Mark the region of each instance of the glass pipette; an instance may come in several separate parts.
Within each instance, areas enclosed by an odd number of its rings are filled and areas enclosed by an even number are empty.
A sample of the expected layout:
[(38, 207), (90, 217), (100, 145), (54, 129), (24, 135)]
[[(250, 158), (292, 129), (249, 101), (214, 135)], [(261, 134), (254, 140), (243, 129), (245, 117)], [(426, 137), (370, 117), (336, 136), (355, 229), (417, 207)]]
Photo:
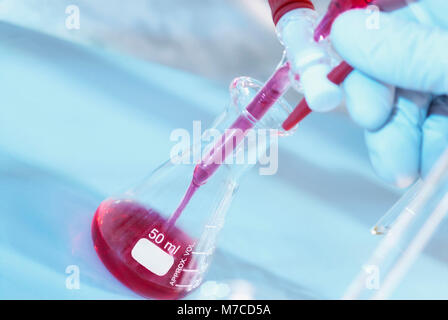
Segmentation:
[(221, 136), (209, 152), (206, 153), (199, 164), (195, 167), (192, 180), (186, 192), (179, 205), (168, 221), (170, 225), (174, 224), (181, 214), (199, 187), (207, 181), (225, 160), (227, 156), (232, 154), (233, 150), (237, 148), (242, 139), (249, 129), (253, 128), (257, 121), (261, 120), (266, 113), (283, 94), (287, 91), (290, 86), (289, 71), (289, 64), (286, 62), (279, 67), (247, 106), (243, 112), (230, 127), (230, 130)]
[(422, 180), (418, 180), (386, 213), (375, 225), (371, 230), (372, 235), (384, 235), (388, 233), (395, 223), (402, 212), (406, 209), (410, 214), (409, 208), (407, 209), (407, 205), (414, 199), (420, 191), (423, 183)]
[(418, 183), (405, 194), (389, 212), (394, 216), (394, 222), (388, 225), (384, 232), (384, 236), (364, 266), (372, 267), (381, 272), (381, 281), (375, 291), (366, 284), (373, 275), (366, 270), (362, 270), (353, 281), (344, 295), (343, 299), (386, 299), (393, 291), (428, 243), (448, 213), (448, 149), (446, 149), (426, 179)]

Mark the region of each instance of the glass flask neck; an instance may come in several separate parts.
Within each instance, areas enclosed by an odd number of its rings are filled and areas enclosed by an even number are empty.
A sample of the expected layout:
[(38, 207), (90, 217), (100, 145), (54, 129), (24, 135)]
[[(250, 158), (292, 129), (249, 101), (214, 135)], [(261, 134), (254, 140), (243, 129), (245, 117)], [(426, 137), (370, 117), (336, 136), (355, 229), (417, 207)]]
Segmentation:
[[(231, 176), (236, 180), (249, 168), (258, 162), (262, 156), (266, 158), (268, 149), (273, 145), (277, 149), (278, 136), (287, 134), (282, 127), (282, 121), (291, 113), (291, 108), (281, 96), (289, 86), (289, 69), (288, 65), (282, 65), (268, 82), (272, 84), (270, 90), (265, 93), (259, 90), (264, 90), (263, 85), (255, 80), (245, 77), (235, 79), (230, 85), (231, 103), (226, 109), (215, 121), (213, 127), (207, 130), (202, 137), (202, 141), (212, 141), (201, 150), (201, 160), (194, 169), (193, 183), (198, 186), (203, 185), (222, 164), (230, 169)], [(258, 97), (261, 103), (271, 100), (271, 104), (262, 110), (263, 106), (254, 105), (254, 101), (258, 103)]]
[[(279, 98), (289, 85), (288, 76), (289, 66), (282, 65), (264, 87), (259, 83), (248, 78), (237, 78), (231, 85), (231, 103), (222, 115), (217, 118), (213, 127), (205, 132), (201, 140), (213, 142), (202, 149), (196, 144), (182, 155), (177, 154), (158, 168), (144, 181), (121, 196), (107, 199), (98, 207), (92, 226), (92, 234), (98, 255), (110, 271), (122, 282), (136, 292), (146, 297), (168, 299), (181, 298), (199, 285), (210, 263), (216, 244), (218, 234), (224, 223), (225, 216), (237, 187), (237, 179), (246, 169), (254, 164), (249, 159), (256, 160), (260, 159), (260, 151), (264, 151), (275, 143), (278, 136), (286, 133), (281, 129), (282, 121), (287, 118), (291, 109), (285, 101)], [(267, 135), (263, 138), (259, 130), (264, 130)], [(221, 164), (214, 160), (219, 160), (218, 155), (222, 155)], [(198, 148), (201, 152), (201, 157), (195, 152)], [(230, 129), (230, 133), (226, 133), (226, 129)]]

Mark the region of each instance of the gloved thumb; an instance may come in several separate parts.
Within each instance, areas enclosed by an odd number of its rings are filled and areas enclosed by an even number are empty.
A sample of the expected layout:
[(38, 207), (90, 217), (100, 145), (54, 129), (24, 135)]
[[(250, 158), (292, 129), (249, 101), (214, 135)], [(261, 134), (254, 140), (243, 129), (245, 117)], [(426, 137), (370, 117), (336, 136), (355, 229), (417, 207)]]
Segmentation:
[(376, 13), (378, 21), (375, 27), (368, 23), (369, 14), (368, 10), (351, 10), (337, 18), (332, 28), (331, 37), (333, 45), (337, 52), (351, 65), (374, 78), (392, 85), (411, 90), (431, 92), (437, 94), (444, 94), (448, 92), (448, 55), (446, 51), (448, 43), (448, 30), (422, 25), (415, 21), (403, 19), (391, 13)]

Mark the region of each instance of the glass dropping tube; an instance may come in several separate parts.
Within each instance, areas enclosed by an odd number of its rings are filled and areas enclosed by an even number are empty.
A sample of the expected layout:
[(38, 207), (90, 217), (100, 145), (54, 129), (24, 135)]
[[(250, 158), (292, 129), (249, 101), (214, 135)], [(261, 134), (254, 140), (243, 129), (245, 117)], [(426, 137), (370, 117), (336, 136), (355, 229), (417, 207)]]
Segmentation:
[(225, 160), (243, 140), (244, 136), (266, 113), (283, 94), (287, 91), (290, 86), (289, 73), (289, 65), (287, 62), (280, 65), (271, 77), (255, 96), (230, 127), (228, 131), (221, 136), (211, 150), (205, 154), (198, 165), (194, 169), (192, 181), (180, 203), (168, 221), (169, 226), (175, 223), (199, 187), (205, 183), (213, 174)]
[(407, 207), (412, 200), (414, 200), (421, 190), (423, 184), (422, 180), (418, 180), (386, 213), (375, 225), (371, 230), (372, 235), (385, 235), (393, 226), (399, 216), (404, 212), (412, 213), (408, 207)]
[(241, 137), (235, 137), (241, 130), (243, 133), (252, 128), (256, 122), (260, 120), (274, 103), (287, 91), (290, 85), (289, 76), (289, 64), (285, 63), (279, 67), (271, 77), (265, 84), (249, 104), (243, 112), (230, 127), (231, 134), (223, 134), (221, 138), (207, 154), (203, 157), (201, 162), (196, 166), (193, 177), (193, 182), (197, 187), (206, 182), (209, 177), (214, 173), (227, 156), (233, 152), (233, 148), (237, 148), (238, 144), (233, 144), (234, 138), (238, 138), (236, 142), (241, 142)]
[[(362, 270), (353, 281), (343, 297), (345, 299), (384, 299), (389, 297), (428, 243), (438, 227), (448, 213), (448, 148), (446, 150), (432, 170), (428, 177), (406, 193), (390, 211), (390, 215), (382, 219), (381, 230), (385, 230), (384, 236), (372, 254)], [(381, 275), (381, 283), (378, 279), (377, 288), (367, 285), (372, 278), (372, 270)]]

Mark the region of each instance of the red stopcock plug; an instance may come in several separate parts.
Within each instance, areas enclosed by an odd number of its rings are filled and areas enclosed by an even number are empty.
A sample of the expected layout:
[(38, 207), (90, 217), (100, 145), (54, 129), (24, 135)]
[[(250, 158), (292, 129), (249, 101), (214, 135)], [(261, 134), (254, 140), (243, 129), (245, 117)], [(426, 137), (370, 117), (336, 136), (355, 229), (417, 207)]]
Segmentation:
[(407, 0), (332, 0), (329, 5), (327, 12), (317, 27), (316, 26), (314, 37), (317, 42), (322, 38), (326, 38), (330, 34), (332, 25), (335, 19), (342, 13), (348, 10), (353, 9), (360, 8), (364, 8), (370, 5), (375, 5), (379, 7), (382, 11), (391, 11), (407, 5)]
[(366, 7), (374, 1), (372, 0), (332, 0), (329, 5), (327, 12), (317, 27), (316, 26), (314, 37), (315, 41), (325, 38), (330, 34), (331, 28), (334, 21), (340, 14), (348, 10), (358, 8), (362, 8)]
[[(317, 28), (315, 29), (314, 38), (317, 41), (326, 37), (329, 35), (332, 25), (337, 16), (338, 16), (345, 11), (355, 8), (362, 8), (368, 6), (373, 0), (333, 0), (330, 4), (327, 13), (321, 21)], [(307, 102), (304, 97), (293, 111), (283, 123), (282, 126), (285, 130), (290, 130), (293, 128), (312, 111), (309, 107)], [(353, 70), (353, 67), (343, 61), (328, 74), (327, 78), (335, 84), (340, 85)], [(277, 19), (281, 19), (278, 16)]]
[[(293, 128), (312, 111), (309, 107), (305, 98), (303, 98), (286, 120), (282, 123), (282, 127), (287, 131)], [(343, 61), (328, 74), (328, 79), (334, 83), (338, 85), (342, 83), (349, 74), (353, 71), (353, 67), (352, 67), (344, 61)]]
[[(314, 38), (317, 41), (326, 37), (330, 34), (332, 25), (336, 18), (342, 13), (351, 9), (364, 8), (370, 5), (376, 5), (383, 11), (392, 11), (407, 5), (406, 0), (332, 0), (329, 6), (326, 14), (319, 24), (315, 29)], [(283, 122), (282, 126), (285, 130), (289, 130), (293, 128), (312, 111), (308, 106), (307, 101), (303, 98), (286, 120)], [(342, 83), (349, 74), (353, 71), (353, 67), (343, 61), (328, 74), (328, 79), (338, 85)], [(278, 16), (277, 19), (281, 19)]]

